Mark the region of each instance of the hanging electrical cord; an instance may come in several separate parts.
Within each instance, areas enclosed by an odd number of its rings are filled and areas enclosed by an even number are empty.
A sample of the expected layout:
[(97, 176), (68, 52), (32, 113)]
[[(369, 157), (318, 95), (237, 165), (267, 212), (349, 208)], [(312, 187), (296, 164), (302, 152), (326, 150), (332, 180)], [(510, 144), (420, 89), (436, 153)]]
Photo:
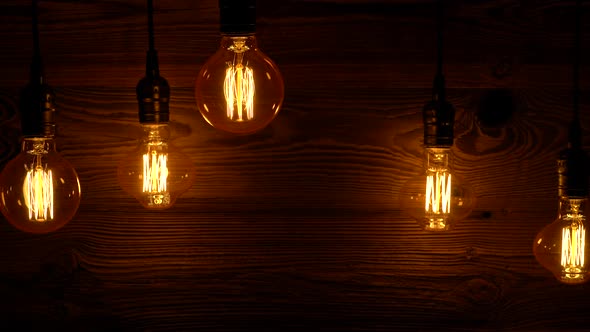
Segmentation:
[(574, 148), (581, 148), (581, 128), (579, 116), (579, 105), (580, 87), (579, 78), (580, 64), (581, 42), (581, 14), (582, 10), (581, 5), (581, 0), (577, 0), (576, 3), (575, 26), (574, 46), (573, 55), (573, 71), (572, 75), (573, 81), (573, 117), (570, 129), (570, 142)]
[(43, 73), (41, 58), (40, 45), (39, 40), (38, 17), (38, 0), (33, 0), (31, 8), (32, 10), (31, 17), (32, 15), (32, 24), (33, 46), (33, 56), (30, 70), (31, 82), (33, 82), (37, 79), (43, 77)]
[(454, 135), (454, 124), (455, 110), (452, 104), (446, 101), (446, 89), (445, 80), (443, 72), (443, 27), (444, 15), (443, 0), (438, 0), (436, 4), (437, 58), (437, 67), (433, 85), (433, 96), (432, 101), (425, 105), (423, 111), (424, 133), (424, 143), (425, 147), (449, 147), (453, 145)]
[(159, 76), (159, 65), (157, 52), (155, 48), (154, 34), (153, 11), (153, 0), (147, 0), (148, 31), (148, 46), (146, 66), (146, 76), (155, 78)]
[(579, 197), (587, 196), (588, 192), (588, 176), (587, 172), (588, 160), (588, 156), (582, 148), (582, 132), (579, 112), (580, 86), (579, 77), (581, 54), (581, 13), (582, 11), (581, 0), (577, 0), (576, 5), (575, 24), (574, 45), (572, 55), (573, 63), (572, 67), (573, 105), (573, 114), (568, 133), (568, 148), (561, 152), (558, 161), (558, 193), (559, 197)]
[[(438, 0), (436, 6), (436, 20), (437, 42), (437, 69), (436, 76), (442, 78), (444, 81), (443, 68), (443, 31), (444, 27), (443, 24), (444, 20), (443, 5), (441, 0)], [(441, 87), (444, 88), (444, 86)]]
[(149, 50), (151, 51), (155, 51), (154, 42), (153, 13), (153, 1), (151, 0), (147, 0), (148, 21), (148, 30), (149, 46)]

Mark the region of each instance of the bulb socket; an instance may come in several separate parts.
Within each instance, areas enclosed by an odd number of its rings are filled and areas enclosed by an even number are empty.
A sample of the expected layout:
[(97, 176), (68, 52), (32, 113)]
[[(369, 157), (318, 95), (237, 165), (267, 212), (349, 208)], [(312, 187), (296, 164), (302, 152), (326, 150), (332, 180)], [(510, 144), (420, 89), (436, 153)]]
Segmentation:
[(453, 145), (454, 135), (454, 120), (455, 110), (453, 105), (443, 99), (437, 99), (439, 100), (434, 100), (425, 105), (423, 111), (424, 133), (424, 147), (450, 147)]
[(585, 151), (579, 148), (568, 148), (560, 153), (558, 161), (558, 195), (561, 197), (565, 196), (570, 197), (584, 197), (588, 196), (588, 174), (587, 169), (590, 166), (588, 156)]
[(137, 99), (139, 108), (139, 121), (143, 124), (148, 124), (169, 123), (169, 108), (170, 88), (166, 79), (162, 77), (148, 75), (140, 80), (136, 88)]
[(54, 103), (55, 95), (53, 91), (49, 85), (42, 83), (42, 78), (37, 81), (29, 83), (21, 92), (19, 104), (22, 134), (25, 137), (55, 137), (56, 127), (54, 117), (56, 108)]
[(219, 0), (220, 20), (220, 32), (225, 35), (247, 35), (255, 33), (256, 29), (256, 0)]
[(437, 72), (433, 84), (433, 99), (423, 107), (424, 146), (427, 148), (437, 148), (435, 147), (447, 148), (453, 146), (454, 136), (454, 127), (455, 109), (452, 104), (446, 101), (445, 96), (445, 80), (444, 76), (441, 72)]
[(567, 156), (565, 156), (562, 151), (557, 162), (558, 187), (558, 197), (567, 197)]

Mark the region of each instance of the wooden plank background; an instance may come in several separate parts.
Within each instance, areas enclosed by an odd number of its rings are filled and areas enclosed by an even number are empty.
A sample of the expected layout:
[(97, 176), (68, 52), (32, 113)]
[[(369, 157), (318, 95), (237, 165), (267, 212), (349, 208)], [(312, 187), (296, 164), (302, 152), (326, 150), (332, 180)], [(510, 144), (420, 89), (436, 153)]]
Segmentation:
[[(590, 285), (561, 285), (533, 259), (532, 242), (537, 232), (556, 217), (556, 157), (567, 141), (566, 127), (571, 115), (571, 50), (573, 43), (574, 1), (540, 0), (448, 1), (445, 59), (449, 98), (458, 109), (455, 152), (457, 172), (472, 184), (477, 194), (477, 208), (454, 231), (443, 234), (425, 234), (403, 212), (396, 198), (402, 184), (421, 168), (421, 107), (429, 98), (435, 66), (433, 0), (258, 0), (258, 45), (279, 64), (287, 86), (284, 108), (269, 128), (251, 136), (234, 136), (216, 131), (203, 121), (194, 104), (193, 83), (201, 65), (219, 44), (217, 1), (156, 0), (155, 20), (161, 72), (172, 84), (171, 113), (174, 144), (188, 154), (197, 168), (197, 183), (170, 210), (149, 213), (120, 189), (116, 181), (116, 165), (134, 146), (139, 133), (134, 88), (143, 75), (147, 42), (145, 3), (139, 0), (49, 0), (40, 2), (41, 42), (47, 77), (57, 94), (60, 150), (80, 174), (83, 196), (77, 216), (60, 231), (43, 236), (20, 233), (0, 218), (0, 310), (3, 324), (18, 324), (20, 330), (105, 331), (418, 331), (423, 330), (506, 331), (590, 330), (587, 308), (590, 304)], [(0, 167), (19, 150), (18, 91), (27, 81), (32, 48), (28, 0), (3, 0), (0, 4)], [(590, 27), (587, 4), (583, 15), (582, 114), (585, 147), (589, 148)], [(495, 121), (481, 121), (483, 113)]]

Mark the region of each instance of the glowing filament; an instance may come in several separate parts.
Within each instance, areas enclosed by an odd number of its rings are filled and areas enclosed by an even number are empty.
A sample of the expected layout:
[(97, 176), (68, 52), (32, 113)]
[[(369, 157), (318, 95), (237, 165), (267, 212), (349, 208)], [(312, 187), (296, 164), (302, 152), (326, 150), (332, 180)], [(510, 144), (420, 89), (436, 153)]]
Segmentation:
[(451, 207), (451, 174), (447, 174), (446, 172), (437, 172), (434, 174), (428, 175), (426, 179), (425, 211), (436, 215), (443, 214), (449, 214)]
[(150, 193), (162, 193), (167, 191), (167, 179), (168, 175), (167, 160), (167, 154), (158, 154), (156, 150), (152, 150), (143, 155), (143, 192)]
[(244, 121), (244, 109), (246, 119), (251, 120), (254, 116), (254, 96), (255, 86), (254, 82), (253, 71), (250, 67), (238, 63), (227, 68), (224, 83), (224, 93), (227, 105), (227, 117), (232, 120), (237, 116), (236, 121)]
[(28, 170), (23, 185), (23, 192), (25, 204), (28, 209), (29, 220), (32, 220), (42, 222), (53, 219), (54, 213), (53, 209), (54, 205), (52, 171), (43, 169), (42, 165), (38, 165)]
[(585, 229), (583, 225), (575, 223), (568, 227), (563, 227), (562, 232), (561, 259), (561, 265), (564, 269), (565, 272), (574, 273), (580, 273), (584, 266), (585, 256), (584, 258), (585, 242)]

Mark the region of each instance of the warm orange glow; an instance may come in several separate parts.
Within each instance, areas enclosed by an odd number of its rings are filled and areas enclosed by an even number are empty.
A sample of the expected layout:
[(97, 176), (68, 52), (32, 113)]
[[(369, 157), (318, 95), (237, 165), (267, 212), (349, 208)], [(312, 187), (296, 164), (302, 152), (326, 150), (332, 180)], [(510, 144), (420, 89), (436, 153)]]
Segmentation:
[(428, 223), (426, 228), (433, 229), (444, 229), (447, 227), (446, 220), (451, 211), (451, 175), (444, 171), (437, 171), (426, 176), (425, 209), (425, 213)]
[(167, 183), (168, 171), (167, 164), (168, 156), (167, 154), (159, 153), (155, 150), (152, 150), (143, 155), (143, 192), (153, 194), (154, 199), (153, 203), (157, 205), (167, 203), (162, 199), (164, 196), (163, 194), (167, 192)]
[(249, 67), (243, 65), (241, 62), (227, 68), (224, 83), (224, 91), (227, 107), (227, 118), (237, 121), (251, 120), (254, 116), (254, 97), (255, 87), (253, 70)]
[(23, 185), (23, 192), (25, 204), (28, 209), (29, 220), (41, 222), (53, 219), (54, 215), (54, 204), (53, 181), (52, 171), (44, 169), (39, 162), (36, 166), (32, 166), (31, 168), (27, 173)]
[(567, 279), (574, 279), (583, 278), (584, 267), (585, 263), (585, 227), (580, 223), (575, 222), (570, 225), (562, 229), (561, 259), (562, 273), (563, 271), (562, 278)]
[(427, 213), (440, 214), (446, 214), (450, 213), (451, 193), (451, 174), (447, 174), (446, 172), (436, 172), (435, 174), (429, 175), (426, 178), (425, 210)]

